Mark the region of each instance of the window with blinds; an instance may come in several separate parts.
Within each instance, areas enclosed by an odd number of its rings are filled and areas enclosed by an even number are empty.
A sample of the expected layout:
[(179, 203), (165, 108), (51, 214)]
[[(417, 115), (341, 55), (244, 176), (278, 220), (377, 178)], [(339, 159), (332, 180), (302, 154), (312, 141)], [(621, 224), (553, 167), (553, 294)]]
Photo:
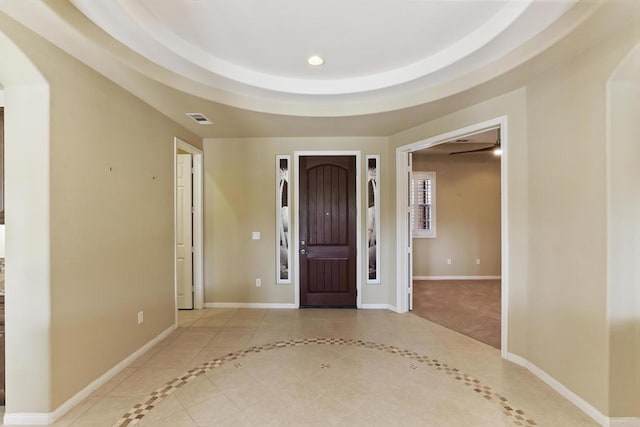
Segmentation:
[(436, 184), (435, 172), (413, 172), (411, 181), (412, 231), (413, 238), (436, 238), (435, 227), (435, 182)]

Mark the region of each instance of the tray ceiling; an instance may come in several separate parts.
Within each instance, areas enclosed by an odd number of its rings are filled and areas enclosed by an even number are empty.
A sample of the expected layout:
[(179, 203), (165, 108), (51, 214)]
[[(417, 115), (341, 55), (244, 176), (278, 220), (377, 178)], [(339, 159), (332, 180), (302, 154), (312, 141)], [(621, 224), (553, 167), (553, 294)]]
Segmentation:
[[(337, 136), (389, 136), (486, 99), (487, 94), (502, 94), (524, 86), (530, 75), (576, 53), (637, 15), (627, 7), (617, 7), (617, 2), (590, 2), (571, 0), (358, 0), (313, 2), (302, 0), (123, 0), (101, 1), (90, 0), (0, 2), (1, 11), (202, 137)], [(202, 126), (187, 117), (188, 112), (202, 113), (215, 124)], [(305, 62), (310, 55), (321, 55), (326, 63), (314, 68)]]
[[(336, 101), (372, 100), (435, 86), (471, 72), (509, 53), (549, 26), (573, 5), (575, 0), (466, 0), (453, 1), (409, 0), (328, 0), (321, 2), (286, 0), (263, 1), (259, 0), (122, 0), (114, 1), (70, 0), (80, 11), (103, 30), (147, 59), (194, 82), (233, 93), (275, 100), (324, 102), (323, 97)], [(307, 57), (318, 54), (326, 61), (317, 68), (308, 64)]]

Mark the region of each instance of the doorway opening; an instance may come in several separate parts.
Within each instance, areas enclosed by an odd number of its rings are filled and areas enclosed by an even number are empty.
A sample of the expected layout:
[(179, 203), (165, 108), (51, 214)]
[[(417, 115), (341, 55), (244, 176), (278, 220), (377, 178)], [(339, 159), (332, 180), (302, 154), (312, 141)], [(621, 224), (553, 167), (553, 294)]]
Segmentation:
[(296, 270), (295, 303), (297, 307), (352, 307), (359, 308), (361, 304), (361, 252), (360, 175), (360, 151), (322, 151), (320, 152), (294, 152), (295, 181), (294, 208), (295, 225), (293, 238)]
[(203, 247), (203, 151), (178, 138), (174, 138), (174, 259), (175, 263), (174, 276), (176, 299), (176, 309), (202, 309), (204, 305)]
[(501, 287), (500, 192), (501, 188), (499, 128), (493, 128), (417, 151), (412, 153), (412, 245), (413, 287), (411, 307), (414, 314), (499, 349), (500, 345)]
[[(400, 147), (396, 151), (397, 266), (397, 312), (415, 310), (433, 310), (433, 306), (423, 306), (425, 293), (445, 304), (447, 300), (457, 306), (469, 304), (467, 308), (472, 310), (478, 303), (476, 294), (483, 286), (493, 300), (494, 309), (488, 308), (484, 314), (489, 314), (498, 325), (499, 331), (493, 330), (492, 342), (483, 341), (500, 348), (503, 356), (507, 354), (508, 303), (507, 214), (506, 170), (507, 164), (506, 117), (500, 117)], [(453, 158), (456, 164), (481, 163), (482, 156), (494, 162), (491, 180), (499, 187), (491, 192), (490, 200), (467, 201), (473, 203), (490, 203), (492, 207), (483, 206), (481, 210), (492, 210), (500, 218), (498, 223), (477, 221), (474, 227), (464, 222), (464, 215), (481, 215), (477, 208), (468, 213), (469, 206), (455, 206), (463, 202), (465, 191), (453, 187), (453, 194), (439, 194), (438, 190), (447, 191), (448, 182), (457, 173), (452, 169), (446, 170), (446, 158)], [(462, 222), (464, 228), (456, 231), (468, 237), (473, 233), (473, 243), (461, 238), (459, 243), (466, 241), (468, 246), (456, 247), (455, 230), (451, 223), (452, 218)], [(413, 207), (424, 195), (416, 186), (432, 192), (434, 206), (420, 206), (416, 216)], [(414, 228), (428, 228), (425, 239), (414, 239)], [(442, 161), (428, 160), (429, 150), (434, 157), (440, 156)], [(425, 172), (435, 172), (422, 176), (416, 172), (421, 169)], [(456, 318), (444, 326), (453, 328)], [(448, 153), (469, 151), (467, 153), (452, 156)], [(468, 295), (455, 294), (456, 287)], [(499, 158), (492, 153), (497, 149), (501, 150)], [(423, 179), (434, 179), (426, 184)], [(415, 182), (413, 171), (419, 180)], [(445, 206), (437, 205), (440, 200)], [(472, 200), (474, 195), (466, 194)], [(467, 160), (470, 156), (475, 160)]]

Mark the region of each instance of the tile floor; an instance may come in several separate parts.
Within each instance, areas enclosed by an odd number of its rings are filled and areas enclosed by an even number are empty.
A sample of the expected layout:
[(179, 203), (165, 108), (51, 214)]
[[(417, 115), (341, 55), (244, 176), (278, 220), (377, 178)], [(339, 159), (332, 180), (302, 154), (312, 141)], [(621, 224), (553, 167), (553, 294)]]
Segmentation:
[(313, 310), (208, 309), (179, 312), (179, 329), (146, 353), (57, 422), (55, 426), (91, 427), (136, 425), (157, 427), (206, 426), (377, 426), (404, 425), (437, 426), (597, 426), (589, 418), (525, 370), (501, 359), (498, 350), (411, 314), (401, 315), (381, 310)]

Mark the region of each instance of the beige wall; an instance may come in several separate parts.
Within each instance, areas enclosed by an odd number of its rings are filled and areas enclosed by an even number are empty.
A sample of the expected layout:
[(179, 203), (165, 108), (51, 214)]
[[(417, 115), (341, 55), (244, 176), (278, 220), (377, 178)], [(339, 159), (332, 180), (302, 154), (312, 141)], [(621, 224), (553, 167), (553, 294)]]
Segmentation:
[[(56, 387), (54, 405), (61, 403), (64, 396), (70, 396), (98, 374), (112, 366), (174, 323), (175, 292), (174, 285), (174, 211), (173, 188), (174, 136), (200, 146), (199, 139), (111, 82), (84, 67), (64, 62), (75, 79), (49, 77), (52, 86), (51, 165), (52, 316), (53, 382)], [(144, 324), (137, 326), (137, 313), (144, 310)], [(77, 342), (83, 343), (84, 349), (77, 349)], [(67, 363), (75, 356), (77, 363)]]
[(611, 372), (610, 385), (611, 393), (610, 397), (611, 413), (618, 416), (640, 416), (640, 262), (640, 191), (638, 185), (640, 181), (640, 169), (637, 164), (640, 157), (640, 125), (637, 114), (640, 109), (640, 43), (616, 71), (608, 86), (609, 114), (610, 126), (608, 136), (608, 175), (607, 190), (609, 194), (608, 219), (608, 263), (610, 339), (610, 366)]
[[(607, 199), (617, 193), (607, 194), (607, 82), (616, 67), (640, 38), (640, 29), (637, 24), (623, 28), (585, 51), (563, 60), (529, 80), (525, 88), (426, 123), (392, 137), (393, 145), (403, 145), (502, 115), (508, 118), (506, 149), (507, 171), (507, 241), (509, 254), (507, 262), (509, 294), (509, 352), (530, 361), (602, 413), (617, 416), (638, 416), (637, 396), (639, 347), (637, 340), (637, 302), (629, 302), (637, 292), (637, 280), (618, 287), (608, 282), (607, 271), (608, 217)], [(608, 305), (608, 291), (613, 285), (616, 290), (611, 297), (627, 299), (622, 306)], [(611, 178), (636, 177), (636, 168), (619, 170)], [(628, 146), (618, 146), (618, 156), (637, 152)], [(613, 205), (613, 213), (629, 213), (630, 206)], [(624, 226), (626, 233), (638, 226), (637, 220)], [(637, 260), (626, 256), (620, 262), (637, 265)], [(628, 324), (608, 320), (623, 317)], [(610, 349), (610, 335), (617, 346)], [(619, 363), (626, 368), (613, 366)]]
[(616, 67), (638, 39), (638, 29), (628, 28), (543, 73), (528, 85), (527, 94), (529, 181), (529, 280), (528, 359), (602, 412), (609, 413), (609, 370), (614, 361), (609, 359), (609, 328), (607, 308), (607, 97), (607, 82)]
[[(381, 271), (382, 279), (379, 285), (365, 285), (365, 260), (361, 259), (361, 271), (363, 276), (362, 295), (363, 304), (388, 304), (389, 289), (394, 287), (395, 265), (395, 250), (391, 237), (395, 230), (395, 224), (391, 216), (393, 200), (390, 193), (395, 184), (389, 164), (393, 162), (388, 150), (387, 138), (265, 138), (243, 139), (204, 139), (205, 195), (205, 302), (210, 303), (294, 303), (294, 284), (276, 284), (275, 255), (276, 242), (275, 223), (276, 202), (275, 159), (276, 154), (291, 155), (293, 163), (294, 151), (343, 150), (359, 150), (361, 154), (360, 172), (361, 182), (365, 183), (364, 165), (366, 154), (381, 154)], [(364, 190), (361, 194), (362, 234), (361, 244), (366, 241)], [(251, 231), (260, 231), (262, 240), (252, 240)], [(262, 278), (262, 287), (255, 287), (255, 278)], [(292, 181), (291, 191), (294, 198), (295, 188)], [(291, 230), (295, 226), (292, 218)], [(295, 265), (291, 273), (295, 275)]]
[[(7, 342), (7, 412), (50, 412), (144, 344), (174, 324), (173, 241), (173, 136), (179, 137), (201, 147), (199, 139), (138, 99), (0, 14), (1, 29), (32, 59), (47, 81), (50, 92), (48, 123), (32, 122), (31, 127), (44, 130), (49, 145), (30, 154), (16, 144), (21, 135), (7, 133), (7, 161), (16, 166), (7, 179), (8, 206), (17, 186), (18, 168), (34, 174), (40, 183), (47, 183), (46, 194), (40, 199), (49, 206), (37, 212), (45, 223), (34, 241), (48, 245), (48, 252), (26, 259), (15, 256), (20, 241), (29, 236), (15, 234), (13, 218), (21, 212), (7, 209), (7, 334), (21, 339)], [(31, 268), (43, 269), (42, 277), (31, 283), (17, 272)], [(34, 170), (29, 158), (42, 153), (46, 167)], [(7, 94), (6, 108), (9, 115), (21, 98)], [(136, 312), (144, 309), (146, 322), (137, 327)], [(40, 308), (42, 312), (30, 318), (31, 307)], [(24, 183), (23, 191), (30, 195), (30, 186)]]
[(640, 193), (637, 186), (640, 181), (640, 169), (637, 164), (640, 154), (640, 125), (637, 118), (637, 113), (640, 109), (640, 70), (636, 68), (636, 82), (630, 79), (612, 82), (609, 88), (612, 127), (609, 137), (608, 173), (610, 190), (608, 252), (609, 311), (610, 323), (611, 412), (615, 415), (624, 416), (630, 414), (640, 417), (640, 262)]
[[(500, 158), (495, 156), (491, 152), (454, 156), (430, 154), (426, 152), (413, 154), (413, 171), (436, 171), (436, 238), (425, 238), (413, 239), (413, 276), (499, 276), (501, 272), (500, 167)], [(451, 259), (452, 263), (447, 265), (447, 259)], [(476, 264), (476, 259), (480, 259), (480, 265)]]

